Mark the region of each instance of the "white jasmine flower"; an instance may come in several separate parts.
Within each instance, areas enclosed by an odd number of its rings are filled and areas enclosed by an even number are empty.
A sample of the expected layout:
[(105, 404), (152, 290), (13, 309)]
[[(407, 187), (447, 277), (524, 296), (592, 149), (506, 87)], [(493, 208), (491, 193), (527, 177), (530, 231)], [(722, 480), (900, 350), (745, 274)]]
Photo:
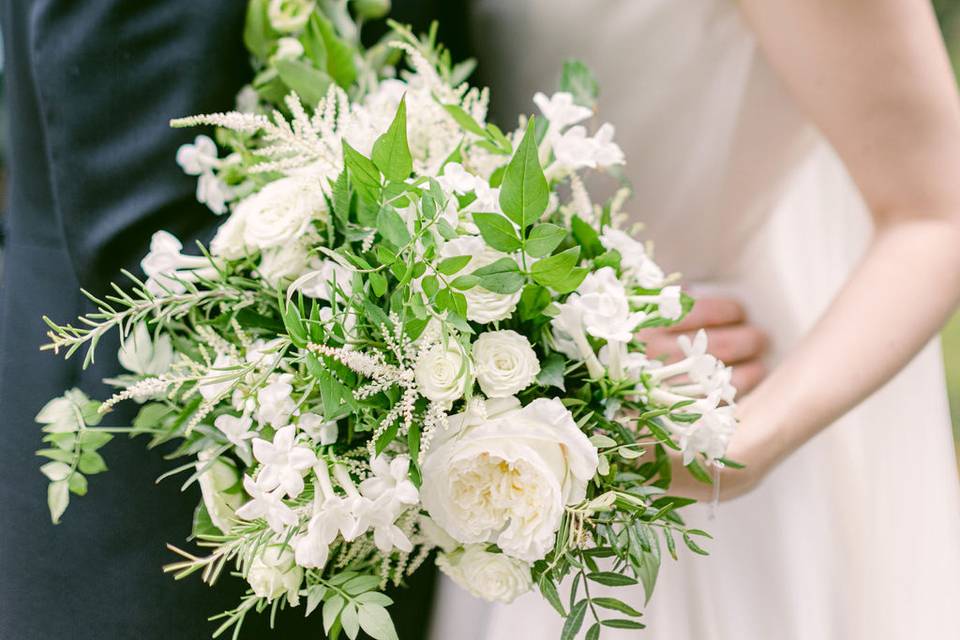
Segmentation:
[(269, 546), (253, 556), (246, 578), (252, 589), (257, 596), (270, 601), (285, 595), (290, 606), (299, 606), (299, 593), (303, 577), (303, 570), (294, 564), (294, 555), (288, 546), (279, 544)]
[(244, 500), (240, 492), (230, 492), (240, 479), (240, 473), (232, 463), (227, 462), (224, 458), (214, 457), (213, 452), (209, 450), (199, 452), (196, 467), (198, 471), (204, 469), (198, 477), (198, 483), (200, 487), (204, 505), (212, 523), (223, 533), (227, 533), (231, 527), (231, 521)]
[(229, 442), (239, 449), (246, 449), (248, 445), (247, 441), (257, 436), (251, 429), (253, 420), (247, 413), (239, 417), (224, 414), (217, 417), (214, 421), (214, 426), (223, 433)]
[(604, 267), (587, 275), (578, 288), (586, 331), (595, 337), (607, 340), (629, 342), (632, 338), (634, 329), (646, 318), (644, 313), (631, 311), (625, 288), (617, 277), (616, 272), (612, 267)]
[(183, 293), (186, 289), (184, 282), (192, 282), (202, 277), (210, 279), (217, 277), (217, 272), (206, 257), (181, 254), (182, 244), (175, 236), (165, 231), (158, 231), (152, 236), (149, 253), (141, 260), (141, 268), (147, 276), (146, 290), (157, 297), (168, 295), (168, 292), (175, 295)]
[(206, 205), (214, 214), (221, 215), (227, 211), (227, 202), (233, 199), (234, 194), (232, 189), (212, 172), (208, 171), (201, 174), (198, 180), (196, 193), (196, 197), (199, 203)]
[(134, 373), (141, 375), (157, 376), (167, 372), (173, 360), (173, 349), (169, 335), (161, 333), (154, 342), (145, 321), (136, 324), (132, 333), (122, 340), (121, 346), (118, 352), (118, 360), (123, 367)]
[(414, 373), (420, 394), (431, 401), (449, 404), (461, 397), (464, 393), (471, 376), (470, 364), (459, 344), (450, 339), (447, 345), (436, 344), (421, 352), (414, 369)]
[(671, 320), (678, 320), (683, 314), (681, 291), (680, 286), (668, 286), (662, 288), (658, 294), (652, 295), (639, 295), (630, 297), (631, 302), (638, 304), (654, 304), (658, 306), (658, 312), (661, 317)]
[(326, 219), (326, 204), (318, 181), (301, 177), (287, 177), (270, 182), (258, 192), (239, 202), (235, 207), (234, 215), (243, 218), (243, 241), (246, 246), (262, 249), (278, 247), (302, 237), (309, 229), (312, 221)]
[(598, 465), (598, 456), (595, 448), (577, 427), (572, 416), (559, 399), (539, 398), (523, 408), (512, 398), (512, 408), (504, 411), (502, 401), (493, 405), (501, 412), (484, 420), (451, 421), (451, 429), (459, 426), (459, 433), (431, 446), (423, 465), (422, 503), (432, 518), (455, 539), (462, 543), (494, 542), (509, 556), (530, 562), (541, 559), (551, 548), (566, 505), (581, 501)]
[(362, 504), (359, 517), (360, 526), (364, 530), (372, 529), (376, 547), (383, 553), (390, 553), (396, 548), (403, 552), (410, 552), (413, 548), (412, 543), (406, 535), (395, 523), (400, 507), (396, 500), (388, 494), (384, 494), (374, 501), (365, 500)]
[(291, 416), (296, 408), (296, 404), (292, 397), (292, 374), (282, 374), (273, 377), (272, 381), (257, 392), (257, 400), (258, 404), (257, 419), (260, 424), (268, 424), (275, 428), (285, 427), (289, 422)]
[(584, 319), (585, 307), (579, 294), (573, 293), (562, 303), (556, 305), (558, 313), (551, 321), (554, 340), (558, 349), (568, 357), (585, 363), (592, 378), (596, 379), (603, 376), (603, 368), (587, 338), (584, 327)]
[(609, 123), (604, 123), (597, 131), (593, 137), (594, 147), (592, 158), (595, 163), (598, 167), (606, 167), (616, 165), (624, 164), (625, 158), (621, 149), (613, 140), (615, 130), (613, 125)]
[(656, 263), (649, 257), (643, 244), (639, 242), (623, 231), (607, 226), (600, 236), (600, 240), (605, 249), (617, 251), (621, 257), (620, 265), (626, 277), (634, 279), (639, 286), (648, 289), (657, 289), (662, 287), (664, 282), (664, 273)]
[(247, 347), (245, 355), (245, 361), (250, 364), (256, 364), (259, 368), (272, 370), (275, 367), (281, 356), (280, 352), (280, 348), (284, 341), (282, 338), (276, 338), (271, 340), (257, 339)]
[(275, 434), (272, 442), (258, 438), (253, 440), (253, 452), (256, 459), (262, 466), (257, 477), (257, 482), (263, 490), (270, 491), (279, 487), (291, 498), (295, 498), (303, 491), (304, 485), (303, 476), (317, 461), (314, 453), (310, 448), (295, 445), (295, 427), (291, 425), (278, 430)]
[(444, 189), (455, 194), (462, 195), (474, 191), (477, 187), (479, 183), (487, 184), (482, 180), (465, 170), (461, 164), (452, 162), (445, 165), (443, 175), (436, 179)]
[(306, 271), (308, 264), (308, 251), (302, 242), (291, 242), (275, 248), (263, 250), (257, 272), (262, 279), (272, 288), (279, 288), (284, 280), (297, 278)]
[(511, 396), (530, 385), (536, 378), (540, 370), (540, 365), (536, 355), (527, 338), (512, 330), (504, 330), (482, 333), (473, 344), (473, 359), (475, 363), (477, 380), (484, 394), (490, 397), (504, 397)]
[(361, 494), (372, 501), (377, 501), (385, 496), (388, 500), (388, 504), (407, 505), (415, 505), (419, 500), (419, 492), (408, 476), (410, 461), (409, 456), (403, 455), (397, 456), (391, 460), (382, 453), (371, 461), (371, 469), (374, 474), (362, 481), (359, 488)]
[[(520, 290), (510, 294), (503, 294), (491, 292), (479, 286), (475, 286), (463, 292), (467, 302), (467, 319), (481, 324), (485, 324), (507, 318), (513, 313), (522, 294)], [(466, 274), (493, 263), (507, 255), (488, 247), (480, 236), (462, 237), (446, 242), (441, 250), (441, 258), (460, 256), (471, 256), (469, 263), (461, 272)]]
[(275, 30), (284, 33), (293, 33), (302, 29), (306, 24), (315, 6), (315, 0), (270, 0), (267, 11), (267, 15), (271, 25)]
[(677, 436), (677, 442), (683, 452), (683, 463), (687, 466), (699, 453), (704, 455), (709, 459), (714, 460), (724, 457), (730, 439), (735, 432), (737, 423), (733, 413), (734, 409), (732, 405), (718, 406), (720, 399), (720, 392), (715, 392), (706, 398), (697, 401), (685, 410), (700, 414), (701, 418), (691, 424), (681, 424), (668, 420), (664, 421), (673, 434)]
[(586, 129), (582, 126), (574, 126), (562, 134), (554, 138), (552, 144), (557, 163), (563, 166), (567, 171), (574, 171), (586, 167), (596, 167), (596, 161), (594, 157), (595, 146), (593, 140), (586, 135)]
[(178, 149), (176, 155), (176, 162), (186, 174), (199, 176), (219, 165), (218, 152), (216, 144), (209, 136), (199, 135), (195, 137), (194, 142), (181, 145)]
[(440, 553), (436, 560), (437, 567), (460, 587), (466, 590), (474, 596), (490, 602), (512, 603), (517, 597), (531, 591), (532, 581), (529, 564), (502, 553), (492, 553), (485, 550), (485, 544), (467, 545), (464, 550), (451, 553)]
[(333, 444), (337, 441), (338, 435), (338, 425), (336, 421), (327, 421), (321, 416), (315, 413), (306, 412), (300, 415), (297, 422), (298, 428), (310, 437), (313, 442), (324, 446)]
[(538, 91), (533, 97), (533, 101), (550, 123), (551, 130), (558, 131), (566, 127), (577, 123), (591, 116), (593, 112), (588, 108), (575, 104), (573, 95), (568, 92), (556, 92), (550, 98)]
[(277, 534), (282, 534), (287, 527), (297, 524), (298, 519), (294, 511), (282, 501), (281, 490), (268, 491), (263, 489), (250, 476), (244, 476), (243, 483), (244, 489), (252, 499), (235, 511), (238, 518), (248, 521), (252, 521), (261, 518), (265, 519), (269, 527)]

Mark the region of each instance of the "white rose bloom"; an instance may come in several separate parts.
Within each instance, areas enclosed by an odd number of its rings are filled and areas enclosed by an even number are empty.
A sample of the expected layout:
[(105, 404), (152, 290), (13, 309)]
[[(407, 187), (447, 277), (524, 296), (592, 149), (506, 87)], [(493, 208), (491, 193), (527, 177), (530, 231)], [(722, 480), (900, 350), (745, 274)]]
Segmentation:
[(424, 461), (421, 502), (437, 524), (461, 543), (495, 543), (509, 556), (529, 562), (543, 558), (552, 546), (566, 505), (580, 502), (598, 465), (597, 451), (576, 425), (571, 414), (558, 399), (538, 399), (523, 408), (512, 398), (487, 401), (480, 411), (472, 407), (467, 413), (451, 417), (449, 432), (435, 440)]
[(447, 345), (437, 344), (422, 352), (415, 366), (414, 375), (421, 395), (430, 400), (449, 404), (463, 396), (471, 375), (471, 366), (460, 345), (451, 340)]
[(240, 474), (235, 466), (227, 462), (222, 458), (213, 458), (213, 451), (206, 450), (199, 453), (196, 466), (198, 470), (207, 469), (197, 477), (200, 487), (204, 504), (211, 521), (221, 532), (227, 533), (230, 529), (236, 510), (242, 506), (244, 499), (243, 493), (238, 491), (231, 493), (227, 492), (240, 481)]
[[(521, 296), (520, 290), (510, 294), (503, 294), (491, 292), (479, 286), (475, 286), (463, 292), (467, 302), (467, 319), (476, 322), (484, 324), (508, 318), (514, 311)], [(441, 251), (441, 258), (471, 255), (471, 260), (461, 273), (466, 274), (495, 262), (507, 255), (489, 247), (481, 237), (467, 236), (458, 238), (445, 243)]]
[(244, 240), (247, 210), (235, 210), (218, 229), (210, 244), (210, 253), (214, 256), (225, 258), (229, 260), (237, 260), (252, 252), (247, 247)]
[(286, 595), (289, 604), (296, 607), (299, 603), (299, 592), (303, 577), (303, 569), (297, 566), (294, 561), (294, 554), (288, 546), (280, 545), (270, 545), (255, 555), (246, 577), (248, 582), (256, 595), (271, 601), (279, 597)]
[(512, 330), (504, 330), (482, 333), (473, 344), (473, 359), (475, 363), (477, 380), (484, 394), (490, 398), (511, 396), (530, 385), (535, 379), (540, 370), (540, 365), (535, 352), (526, 337)]
[(154, 342), (146, 323), (140, 322), (135, 327), (133, 332), (124, 339), (118, 352), (118, 360), (123, 367), (136, 374), (155, 376), (165, 373), (169, 368), (173, 359), (173, 350), (169, 334), (160, 334)]
[(532, 587), (532, 582), (529, 564), (501, 553), (492, 553), (485, 550), (483, 545), (470, 545), (462, 551), (451, 553), (440, 553), (435, 561), (438, 568), (458, 585), (476, 597), (492, 602), (510, 603), (518, 597), (530, 591)]
[(262, 252), (260, 264), (257, 270), (259, 274), (267, 284), (277, 289), (284, 279), (294, 279), (300, 276), (307, 269), (308, 261), (308, 251), (302, 242), (292, 242), (273, 249), (267, 249)]
[(249, 246), (260, 249), (266, 249), (280, 246), (302, 237), (309, 229), (311, 221), (315, 219), (323, 219), (326, 213), (326, 206), (322, 191), (317, 181), (301, 177), (285, 177), (270, 183), (258, 192), (248, 197), (235, 206), (234, 215), (244, 217), (243, 241)]

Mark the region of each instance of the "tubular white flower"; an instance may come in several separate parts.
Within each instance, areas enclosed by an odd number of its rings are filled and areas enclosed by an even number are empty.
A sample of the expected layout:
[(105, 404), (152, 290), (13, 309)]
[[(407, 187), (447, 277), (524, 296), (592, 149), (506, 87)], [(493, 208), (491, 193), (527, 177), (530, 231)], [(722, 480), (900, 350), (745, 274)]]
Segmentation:
[(563, 353), (569, 357), (584, 362), (591, 377), (597, 379), (602, 378), (604, 370), (586, 336), (583, 319), (584, 311), (582, 300), (578, 294), (574, 293), (569, 296), (565, 302), (557, 305), (558, 314), (550, 321), (558, 347), (564, 348)]
[(635, 304), (654, 304), (658, 306), (658, 312), (661, 317), (670, 320), (677, 320), (682, 316), (683, 312), (681, 298), (681, 287), (675, 286), (671, 286), (663, 287), (659, 293), (654, 295), (636, 295), (630, 297), (630, 301)]
[(182, 293), (187, 289), (183, 282), (192, 282), (201, 277), (211, 279), (219, 274), (207, 258), (202, 256), (189, 256), (181, 253), (182, 244), (175, 236), (165, 231), (158, 231), (152, 236), (149, 253), (141, 260), (141, 268), (147, 276), (146, 287), (147, 291), (156, 296)]
[(530, 385), (535, 379), (540, 370), (540, 365), (536, 355), (527, 338), (512, 330), (502, 330), (482, 333), (473, 344), (473, 359), (475, 363), (477, 380), (484, 394), (490, 398), (511, 396)]
[(281, 490), (268, 491), (263, 489), (250, 476), (244, 476), (243, 485), (245, 492), (252, 498), (235, 512), (238, 518), (249, 521), (261, 518), (265, 519), (269, 527), (277, 534), (282, 534), (285, 528), (296, 524), (298, 519), (294, 511), (282, 501)]
[(605, 249), (617, 251), (621, 257), (620, 266), (626, 277), (635, 280), (638, 285), (647, 289), (660, 289), (664, 283), (664, 273), (660, 268), (648, 255), (644, 245), (626, 233), (607, 225), (600, 236), (600, 240)]
[(289, 422), (291, 416), (296, 408), (296, 404), (292, 397), (292, 374), (283, 374), (272, 376), (271, 381), (257, 392), (257, 418), (260, 425), (267, 424), (275, 428), (285, 427)]

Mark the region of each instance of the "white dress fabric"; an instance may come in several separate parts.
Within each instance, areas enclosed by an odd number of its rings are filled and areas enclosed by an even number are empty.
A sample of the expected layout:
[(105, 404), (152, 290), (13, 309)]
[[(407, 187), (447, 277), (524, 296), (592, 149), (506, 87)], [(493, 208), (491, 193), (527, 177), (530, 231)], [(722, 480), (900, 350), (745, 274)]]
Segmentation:
[[(689, 284), (735, 295), (745, 303), (753, 320), (771, 334), (774, 365), (816, 321), (864, 250), (871, 234), (869, 215), (840, 162), (777, 81), (732, 0), (480, 0), (474, 11), (482, 64), (497, 91), (518, 112), (533, 112), (532, 93), (555, 88), (562, 60), (573, 57), (586, 61), (601, 82), (599, 117), (614, 124), (636, 192), (626, 209), (648, 226), (642, 237), (654, 240), (658, 260), (667, 271), (681, 271)], [(604, 629), (601, 638), (663, 640), (912, 640), (920, 638), (960, 638), (960, 498), (939, 345), (934, 342), (887, 386), (787, 459), (751, 494), (719, 506), (714, 520), (702, 505), (685, 510), (688, 523), (712, 532), (708, 559), (685, 552), (677, 563), (666, 557), (641, 632)], [(434, 640), (557, 640), (563, 622), (538, 594), (528, 594), (511, 605), (488, 605), (443, 581), (431, 634)], [(641, 589), (611, 589), (636, 607), (644, 603)], [(825, 360), (824, 369), (842, 364)]]

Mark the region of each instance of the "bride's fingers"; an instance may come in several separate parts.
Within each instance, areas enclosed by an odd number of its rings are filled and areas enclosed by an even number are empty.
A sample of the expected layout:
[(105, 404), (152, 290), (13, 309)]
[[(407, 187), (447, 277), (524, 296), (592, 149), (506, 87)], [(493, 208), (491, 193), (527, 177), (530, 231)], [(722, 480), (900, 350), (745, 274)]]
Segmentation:
[(768, 343), (767, 335), (756, 326), (743, 324), (714, 328), (706, 330), (709, 347), (709, 352), (728, 365), (732, 365), (757, 359), (761, 357), (766, 350)]
[(754, 389), (767, 375), (767, 369), (765, 365), (760, 359), (738, 363), (733, 369), (732, 383), (738, 392), (738, 398)]
[(685, 318), (675, 325), (671, 326), (668, 330), (677, 333), (694, 332), (701, 328), (705, 328), (744, 323), (746, 319), (746, 312), (740, 303), (730, 298), (706, 297), (697, 300), (689, 314)]

